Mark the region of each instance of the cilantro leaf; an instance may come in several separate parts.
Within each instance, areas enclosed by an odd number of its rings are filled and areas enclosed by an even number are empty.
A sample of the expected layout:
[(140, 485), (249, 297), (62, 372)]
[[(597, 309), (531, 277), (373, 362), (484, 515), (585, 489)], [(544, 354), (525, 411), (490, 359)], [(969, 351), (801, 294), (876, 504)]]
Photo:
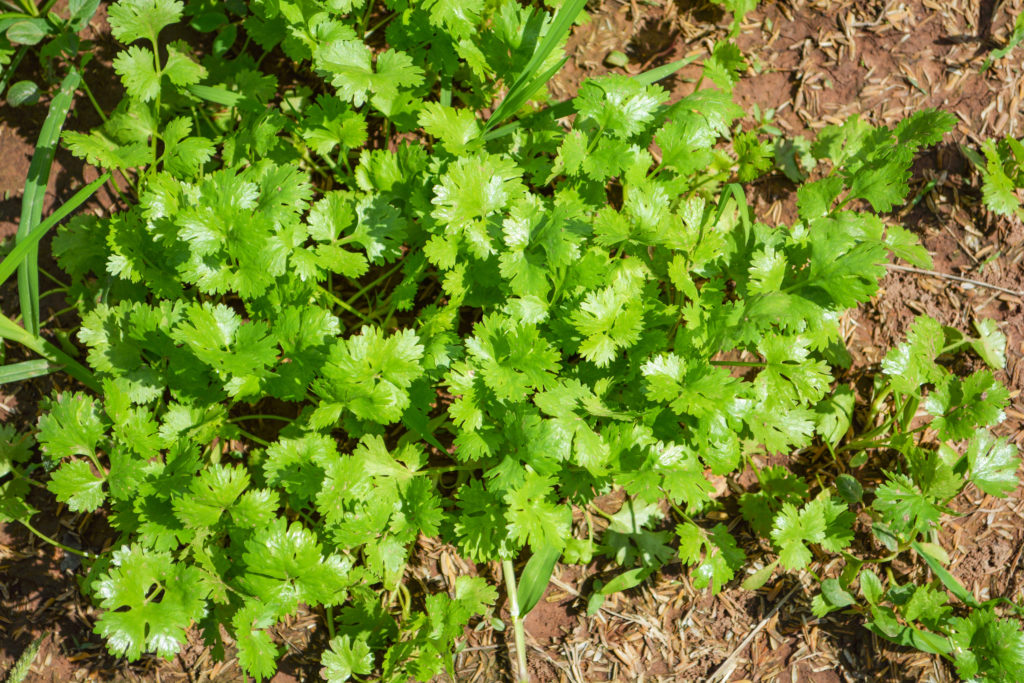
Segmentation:
[(178, 22), (182, 17), (184, 5), (178, 0), (119, 0), (108, 8), (108, 19), (113, 36), (125, 44), (145, 38), (155, 43), (160, 32), (167, 26)]
[(364, 638), (354, 638), (346, 634), (337, 636), (329, 642), (329, 649), (324, 652), (321, 658), (321, 663), (324, 668), (324, 677), (328, 683), (343, 683), (351, 678), (353, 674), (362, 675), (370, 674), (375, 664), (372, 653)]
[(653, 121), (656, 110), (668, 98), (668, 92), (656, 85), (644, 86), (634, 79), (613, 73), (598, 80), (584, 81), (573, 104), (581, 117), (591, 119), (600, 131), (618, 138), (627, 138), (637, 135)]
[(93, 400), (81, 393), (71, 394), (60, 394), (51, 404), (49, 411), (40, 416), (38, 423), (39, 431), (37, 437), (43, 452), (54, 460), (77, 455), (88, 456), (94, 455), (99, 443), (107, 431)]
[(188, 564), (175, 562), (170, 553), (150, 550), (134, 545), (120, 548), (112, 553), (109, 568), (93, 583), (93, 590), (104, 610), (95, 627), (96, 633), (106, 638), (108, 650), (115, 655), (138, 659), (144, 651), (152, 651), (167, 659), (172, 658), (186, 641), (185, 630), (205, 614), (205, 598), (201, 585), (199, 569)]
[(945, 342), (941, 325), (931, 317), (921, 316), (916, 318), (907, 334), (907, 340), (889, 351), (881, 363), (882, 370), (889, 376), (894, 390), (907, 394), (916, 393), (922, 384), (935, 383), (941, 380), (945, 374), (942, 368), (934, 362), (944, 346)]
[(955, 663), (958, 674), (965, 679), (973, 679), (980, 673), (987, 679), (1007, 682), (1016, 679), (1024, 665), (1024, 634), (1016, 620), (1000, 619), (990, 607), (983, 609), (975, 609), (966, 617), (956, 617), (949, 620), (954, 630), (951, 637), (956, 647)]
[(998, 382), (989, 370), (975, 372), (964, 380), (949, 376), (932, 391), (924, 401), (924, 408), (936, 418), (931, 422), (941, 439), (962, 440), (969, 438), (975, 426), (990, 426), (996, 424), (1004, 419), (1003, 408), (1009, 403), (1009, 393), (1005, 386)]
[(101, 506), (107, 497), (103, 489), (105, 477), (96, 475), (88, 462), (81, 460), (73, 460), (62, 464), (52, 475), (47, 487), (56, 497), (58, 501), (67, 503), (69, 508), (73, 511), (92, 512)]
[(570, 532), (571, 512), (567, 506), (556, 504), (548, 500), (554, 483), (551, 478), (534, 473), (528, 473), (521, 485), (505, 494), (505, 501), (508, 506), (507, 527), (510, 536), (521, 545), (527, 543), (536, 548), (543, 547), (562, 548)]
[(984, 492), (997, 497), (1005, 497), (1019, 485), (1017, 473), (1020, 463), (1016, 447), (1004, 437), (996, 438), (986, 430), (979, 429), (975, 431), (968, 445), (966, 455), (970, 469), (970, 480)]

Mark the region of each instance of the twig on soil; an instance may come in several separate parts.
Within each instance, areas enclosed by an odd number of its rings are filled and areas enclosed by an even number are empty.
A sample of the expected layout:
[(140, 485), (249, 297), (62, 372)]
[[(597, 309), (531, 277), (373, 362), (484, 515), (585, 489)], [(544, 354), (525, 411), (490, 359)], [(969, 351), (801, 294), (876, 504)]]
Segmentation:
[(793, 587), (740, 643), (735, 649), (707, 679), (708, 683), (714, 683), (727, 680), (734, 670), (743, 651), (763, 628), (768, 624), (771, 619), (802, 586), (800, 583)]
[(1024, 297), (1024, 291), (1014, 290), (976, 280), (930, 270), (923, 269), (895, 264), (887, 264), (887, 266), (892, 269), (912, 273), (936, 277), (973, 285), (998, 291), (1015, 296)]

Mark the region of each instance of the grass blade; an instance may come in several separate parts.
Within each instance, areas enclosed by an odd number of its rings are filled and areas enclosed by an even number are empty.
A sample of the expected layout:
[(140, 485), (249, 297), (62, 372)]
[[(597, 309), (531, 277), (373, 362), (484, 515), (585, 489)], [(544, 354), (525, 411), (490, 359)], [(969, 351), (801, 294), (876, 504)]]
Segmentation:
[[(81, 82), (81, 73), (73, 66), (62, 82), (58, 92), (51, 101), (48, 113), (43, 125), (29, 169), (22, 204), (21, 217), (16, 238), (19, 243), (25, 240), (40, 223), (47, 184), (58, 140), (72, 102), (75, 90)], [(28, 331), (35, 336), (39, 334), (38, 242), (25, 256), (19, 268), (19, 297), (23, 321)]]
[(697, 60), (701, 55), (694, 55), (646, 71), (633, 76), (632, 79), (645, 86), (653, 84), (668, 77)]
[(43, 359), (37, 359), (0, 366), (0, 385), (17, 382), (46, 375), (58, 370), (61, 366), (54, 364), (47, 360)]
[(979, 604), (972, 594), (949, 572), (946, 570), (936, 558), (925, 550), (918, 542), (914, 541), (910, 544), (916, 552), (922, 557), (939, 580), (943, 583), (945, 587), (966, 605), (973, 607), (979, 607)]
[(535, 551), (523, 570), (518, 583), (517, 594), (520, 612), (524, 616), (529, 613), (540, 600), (549, 583), (555, 565), (562, 552), (555, 546), (542, 546), (539, 550)]
[(522, 72), (510, 88), (508, 94), (491, 115), (484, 128), (485, 132), (507, 119), (560, 69), (564, 59), (559, 64), (557, 69), (550, 69), (538, 78), (538, 71), (563, 38), (567, 36), (574, 22), (586, 5), (586, 0), (567, 0), (557, 12), (544, 38), (540, 43)]
[(76, 209), (97, 191), (110, 177), (110, 173), (105, 173), (99, 178), (81, 189), (45, 220), (38, 224), (34, 230), (25, 238), (19, 241), (14, 248), (0, 263), (0, 284), (4, 283), (10, 277), (43, 237), (51, 228)]
[(97, 393), (101, 393), (101, 384), (90, 371), (64, 352), (39, 336), (33, 335), (6, 316), (0, 314), (0, 337), (19, 343), (51, 362), (62, 365), (65, 371), (84, 385)]

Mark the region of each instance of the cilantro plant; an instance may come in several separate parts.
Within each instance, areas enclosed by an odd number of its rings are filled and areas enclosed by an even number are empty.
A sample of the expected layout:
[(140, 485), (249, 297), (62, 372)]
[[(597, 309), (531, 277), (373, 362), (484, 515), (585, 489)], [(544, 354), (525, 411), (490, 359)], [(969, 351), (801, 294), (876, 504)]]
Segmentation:
[[(427, 680), (448, 670), (464, 628), (494, 615), (499, 587), (467, 575), (415, 602), (402, 579), (420, 535), (443, 539), (474, 563), (501, 562), (521, 675), (526, 672), (522, 616), (539, 600), (556, 560), (610, 567), (591, 601), (637, 584), (676, 555), (693, 568), (694, 585), (718, 591), (746, 566), (746, 555), (728, 528), (704, 522), (714, 503), (709, 475), (733, 474), (760, 453), (791, 453), (820, 442), (841, 454), (885, 447), (903, 453), (907, 464), (874, 493), (878, 532), (893, 553), (924, 548), (952, 496), (967, 482), (1004, 493), (1015, 479), (1015, 452), (983, 430), (998, 421), (1005, 394), (989, 374), (960, 380), (934, 361), (966, 343), (992, 362), (999, 354), (998, 333), (984, 322), (976, 339), (939, 332), (943, 345), (919, 352), (921, 330), (891, 354), (891, 384), (873, 398), (871, 412), (850, 438), (852, 393), (833, 386), (833, 369), (850, 362), (838, 327), (842, 313), (872, 297), (892, 255), (920, 264), (927, 256), (909, 232), (878, 217), (904, 201), (914, 153), (940, 140), (953, 118), (935, 111), (918, 112), (890, 131), (854, 118), (823, 130), (808, 151), (828, 171), (799, 190), (799, 221), (788, 227), (753, 221), (741, 185), (771, 167), (772, 145), (743, 127), (729, 92), (747, 65), (732, 43), (715, 45), (697, 90), (674, 103), (657, 81), (679, 66), (586, 81), (570, 103), (549, 103), (544, 84), (561, 65), (565, 37), (583, 2), (568, 2), (554, 16), (516, 3), (251, 1), (218, 9), (172, 0), (121, 0), (109, 8), (111, 31), (124, 46), (113, 63), (126, 95), (100, 129), (63, 135), (72, 153), (122, 177), (123, 209), (106, 218), (81, 215), (60, 228), (52, 249), (69, 277), (94, 390), (55, 395), (37, 423), (41, 462), (32, 461), (30, 436), (4, 431), (3, 519), (32, 523), (24, 493), (35, 472), (71, 511), (106, 510), (119, 539), (111, 553), (91, 558), (83, 586), (103, 611), (95, 626), (115, 655), (175, 655), (194, 625), (220, 655), (224, 627), (248, 676), (270, 678), (280, 652), (269, 629), (304, 604), (320, 613), (331, 642), (321, 661), (329, 682), (371, 675), (386, 681)], [(807, 499), (808, 485), (768, 468), (744, 506), (752, 527), (774, 543), (782, 566), (793, 571), (850, 546), (857, 487), (845, 479)], [(988, 605), (928, 626), (963, 666), (994, 672), (985, 633), (1017, 631)], [(226, 36), (200, 57), (187, 43), (163, 38), (187, 11), (194, 25)], [(873, 609), (902, 599), (895, 580), (880, 581), (864, 612), (887, 638)], [(943, 447), (935, 447), (912, 421), (922, 391)], [(268, 55), (285, 56), (305, 78), (282, 79), (260, 66)], [(593, 501), (614, 490), (625, 496), (620, 511), (604, 511)], [(838, 605), (826, 581), (818, 607)], [(595, 534), (591, 513), (609, 518), (604, 534)]]
[(1024, 211), (1018, 191), (1024, 187), (1024, 145), (1012, 136), (1001, 140), (987, 139), (981, 145), (979, 152), (967, 147), (961, 147), (965, 154), (973, 163), (981, 175), (984, 205), (996, 214), (1008, 216), (1024, 217)]

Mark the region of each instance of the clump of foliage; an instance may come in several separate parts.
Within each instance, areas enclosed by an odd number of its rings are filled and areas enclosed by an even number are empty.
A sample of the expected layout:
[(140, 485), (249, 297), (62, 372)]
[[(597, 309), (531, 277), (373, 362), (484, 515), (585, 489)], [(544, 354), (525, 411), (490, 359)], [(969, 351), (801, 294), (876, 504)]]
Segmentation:
[[(834, 369), (849, 365), (839, 317), (874, 294), (891, 256), (926, 266), (928, 257), (910, 233), (879, 218), (905, 200), (914, 153), (939, 141), (954, 121), (944, 112), (921, 111), (890, 130), (855, 119), (823, 129), (809, 150), (823, 177), (800, 186), (797, 223), (773, 227), (751, 219), (741, 185), (769, 169), (774, 143), (743, 129), (729, 91), (747, 65), (734, 45), (721, 43), (704, 65), (705, 86), (674, 102), (657, 83), (673, 66), (632, 78), (614, 75), (585, 82), (571, 103), (549, 103), (543, 85), (561, 65), (564, 37), (583, 4), (570, 1), (554, 16), (512, 1), (390, 4), (254, 0), (221, 8), (172, 0), (120, 0), (108, 10), (112, 32), (124, 46), (113, 62), (126, 96), (98, 130), (63, 137), (72, 153), (123, 178), (124, 208), (107, 218), (80, 215), (59, 229), (53, 247), (83, 320), (78, 332), (97, 391), (55, 395), (36, 432), (48, 489), (75, 512), (106, 508), (119, 540), (112, 552), (90, 560), (83, 587), (103, 610), (96, 627), (115, 655), (175, 655), (194, 623), (218, 652), (225, 626), (247, 675), (271, 677), (280, 651), (268, 630), (301, 605), (322, 609), (331, 642), (322, 664), (330, 682), (371, 675), (387, 681), (427, 680), (448, 668), (464, 627), (490, 615), (499, 595), (482, 577), (463, 576), (414, 608), (402, 579), (419, 536), (441, 537), (474, 562), (502, 561), (522, 663), (521, 616), (538, 600), (555, 562), (588, 563), (598, 556), (621, 568), (591, 599), (636, 585), (676, 555), (691, 567), (695, 587), (717, 590), (740, 575), (748, 559), (727, 527), (703, 521), (716, 504), (709, 476), (734, 473), (764, 455), (826, 444), (845, 473), (834, 481), (810, 483), (778, 468), (756, 469), (761, 487), (743, 498), (743, 516), (777, 551), (779, 560), (746, 579), (750, 587), (834, 553), (846, 562), (841, 578), (824, 578), (815, 610), (858, 609), (878, 635), (951, 658), (964, 675), (1001, 679), (1024, 651), (1019, 625), (972, 597), (945, 571), (935, 537), (953, 497), (969, 483), (1000, 496), (1016, 486), (1016, 450), (990, 433), (1009, 397), (988, 370), (958, 378), (939, 361), (967, 347), (998, 368), (1004, 342), (993, 323), (981, 322), (973, 339), (921, 318), (888, 357), (865, 419), (856, 420), (854, 393), (834, 380)], [(35, 511), (23, 500), (34, 465), (31, 437), (5, 430), (0, 519), (29, 523)], [(909, 550), (921, 554), (937, 581), (902, 585), (886, 563)], [(856, 476), (868, 448), (895, 454), (884, 484), (868, 492)], [(211, 51), (199, 56), (188, 43), (161, 37), (188, 13), (194, 28), (216, 34)], [(278, 52), (319, 80), (299, 86), (260, 68), (266, 54)], [(853, 556), (855, 518), (864, 512), (886, 556)], [(621, 512), (596, 511), (594, 499), (616, 489), (626, 493)], [(603, 536), (592, 533), (591, 511), (611, 518)], [(674, 531), (658, 505), (669, 500)]]

